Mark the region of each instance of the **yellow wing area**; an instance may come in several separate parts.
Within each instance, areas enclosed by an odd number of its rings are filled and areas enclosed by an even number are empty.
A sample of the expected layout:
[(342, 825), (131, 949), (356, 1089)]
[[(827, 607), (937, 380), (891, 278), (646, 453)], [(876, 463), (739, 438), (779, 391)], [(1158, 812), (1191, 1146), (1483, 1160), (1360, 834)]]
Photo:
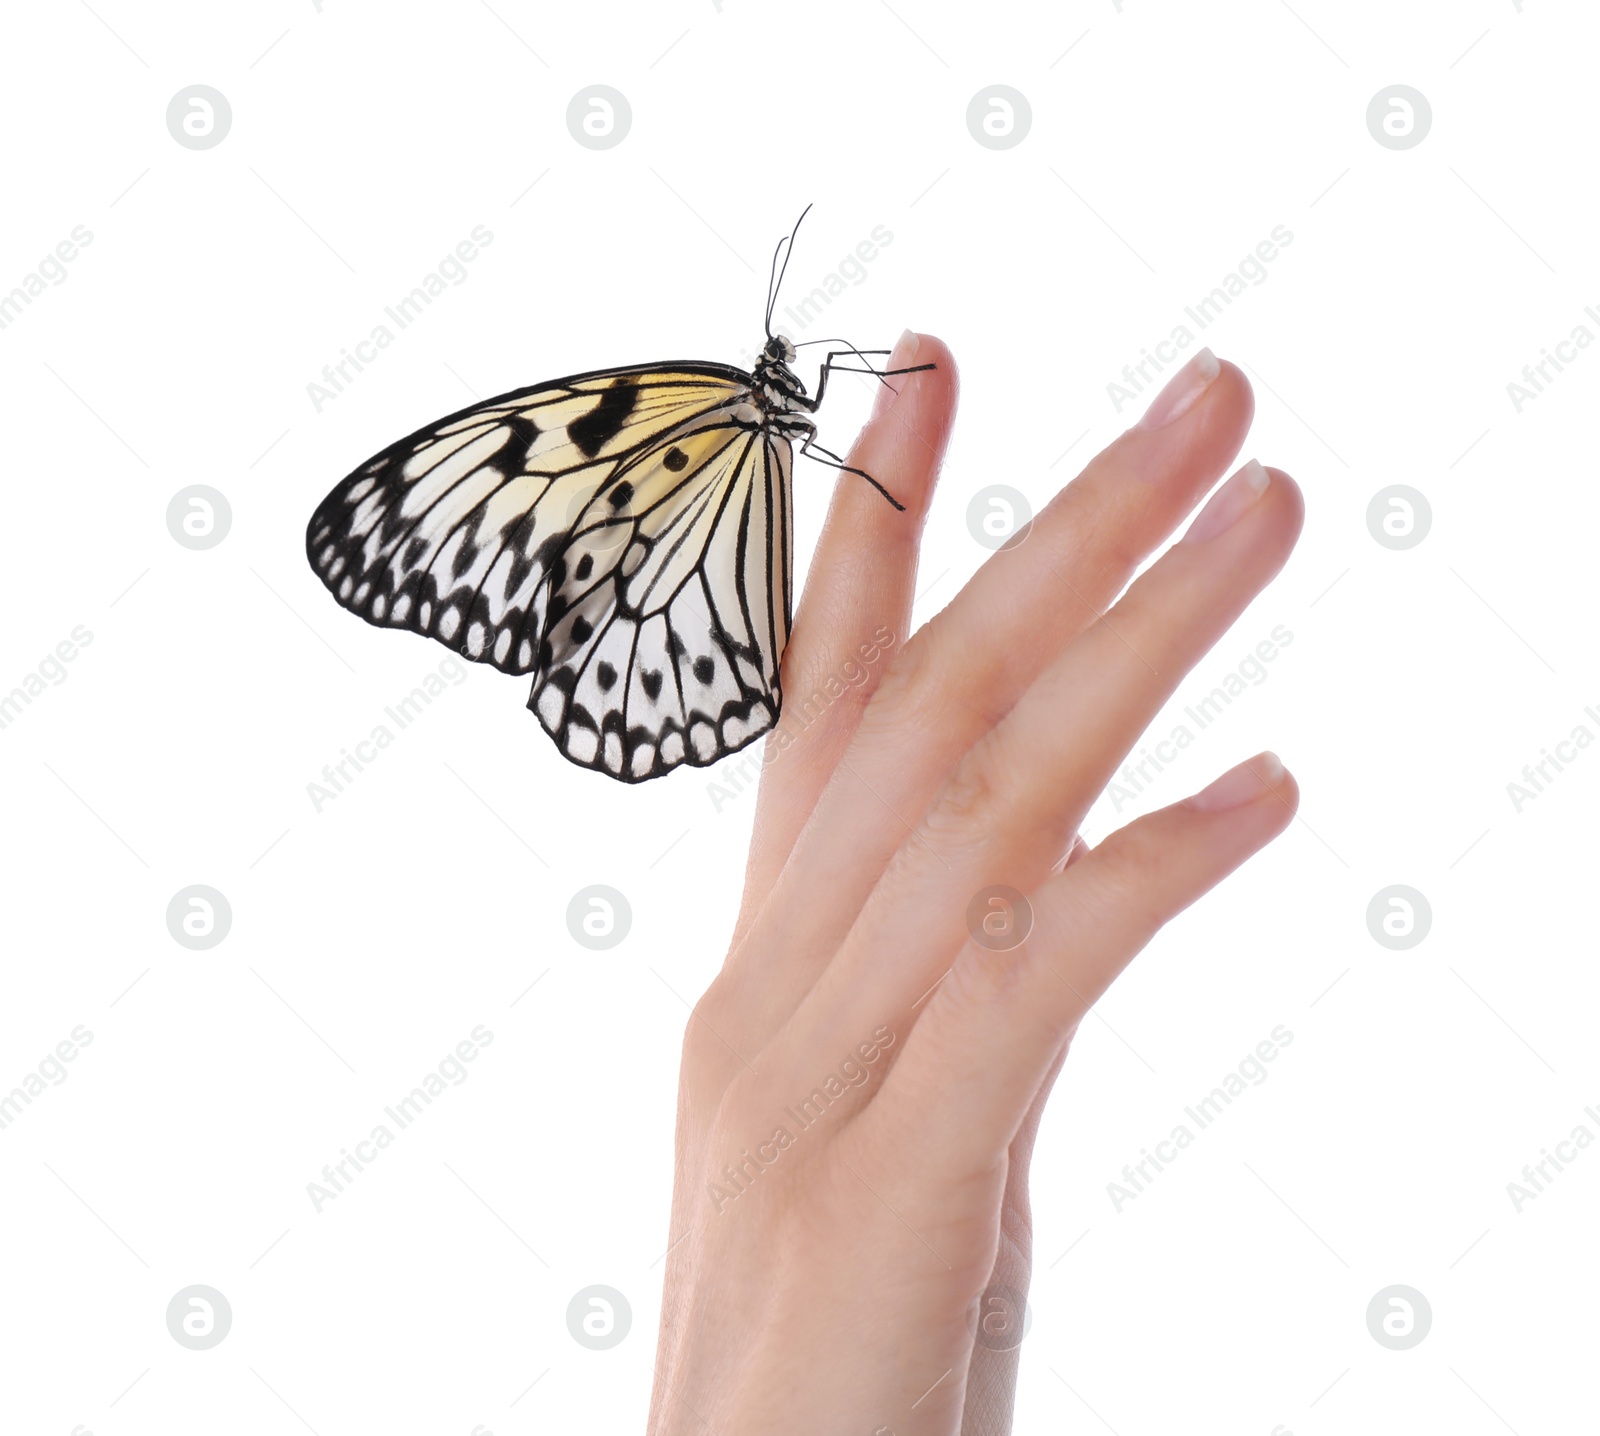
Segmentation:
[(396, 443), (346, 477), (319, 506), (307, 527), (307, 553), (313, 568), (341, 604), (376, 625), (402, 627), (430, 636), (473, 659), (519, 674), (534, 668), (543, 615), (540, 597), (565, 541), (598, 490), (623, 466), (675, 431), (734, 405), (745, 390), (746, 375), (723, 366), (668, 365), (598, 372), (517, 391), (462, 410)]

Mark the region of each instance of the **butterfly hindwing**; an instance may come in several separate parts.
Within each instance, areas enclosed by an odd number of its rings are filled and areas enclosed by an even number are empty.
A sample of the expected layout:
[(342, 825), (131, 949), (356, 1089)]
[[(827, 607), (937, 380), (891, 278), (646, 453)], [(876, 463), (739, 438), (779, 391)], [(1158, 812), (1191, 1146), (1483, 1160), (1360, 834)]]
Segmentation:
[[(570, 759), (634, 782), (683, 764), (705, 765), (745, 746), (776, 723), (779, 707), (778, 666), (788, 631), (790, 446), (786, 440), (729, 424), (685, 435), (618, 474), (611, 490), (602, 489), (564, 556), (566, 577), (551, 598), (546, 655), (529, 704)], [(611, 502), (630, 475), (639, 481), (621, 504)]]
[(449, 416), (385, 450), (345, 479), (320, 505), (307, 528), (307, 552), (314, 569), (340, 603), (373, 623), (425, 633), (470, 659), (534, 678), (529, 704), (571, 760), (631, 781), (657, 775), (683, 762), (704, 765), (745, 745), (777, 721), (777, 671), (790, 620), (790, 443), (733, 419), (751, 377), (726, 365), (672, 364), (593, 373), (513, 392)]

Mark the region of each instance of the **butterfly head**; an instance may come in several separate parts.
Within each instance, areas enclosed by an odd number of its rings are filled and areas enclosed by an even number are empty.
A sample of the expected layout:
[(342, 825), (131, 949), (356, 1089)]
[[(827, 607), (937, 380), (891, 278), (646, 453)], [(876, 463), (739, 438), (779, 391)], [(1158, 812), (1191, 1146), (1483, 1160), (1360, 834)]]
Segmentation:
[(797, 357), (796, 348), (788, 338), (780, 333), (769, 337), (762, 352), (762, 358), (771, 364), (791, 365)]

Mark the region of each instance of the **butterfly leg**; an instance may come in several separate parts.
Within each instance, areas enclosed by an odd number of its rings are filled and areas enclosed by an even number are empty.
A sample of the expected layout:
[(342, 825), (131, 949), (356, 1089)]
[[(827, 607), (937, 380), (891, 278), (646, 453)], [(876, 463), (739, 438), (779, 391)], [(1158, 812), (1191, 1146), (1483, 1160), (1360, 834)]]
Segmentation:
[(861, 351), (852, 348), (847, 350), (831, 351), (827, 356), (821, 369), (816, 396), (809, 399), (802, 398), (798, 401), (813, 411), (822, 403), (830, 374), (834, 372), (850, 372), (871, 374), (886, 383), (885, 375), (895, 375), (934, 369), (935, 365), (927, 364), (901, 369), (876, 370), (870, 367), (857, 369), (851, 366), (838, 365), (834, 361), (844, 355), (863, 357), (870, 353), (888, 353), (892, 351), (882, 350)]
[[(814, 433), (803, 439), (800, 451), (802, 455), (812, 457), (841, 471), (857, 475), (865, 479), (886, 498), (897, 511), (904, 512), (907, 507), (900, 502), (870, 474), (863, 470), (847, 464), (837, 455), (817, 444)], [(928, 365), (919, 367), (930, 368), (935, 366)]]

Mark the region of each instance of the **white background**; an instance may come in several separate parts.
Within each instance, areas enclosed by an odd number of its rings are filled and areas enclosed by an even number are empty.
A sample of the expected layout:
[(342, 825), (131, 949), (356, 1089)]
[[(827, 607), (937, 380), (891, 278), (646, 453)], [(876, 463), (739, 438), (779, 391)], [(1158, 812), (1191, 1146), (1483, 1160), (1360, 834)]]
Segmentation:
[[(82, 1024), (93, 1042), (1, 1132), (3, 1429), (23, 1433), (639, 1431), (651, 1382), (681, 1025), (725, 950), (754, 798), (715, 804), (701, 770), (632, 789), (563, 763), (508, 677), (474, 668), (320, 813), (306, 788), (447, 654), (413, 636), (370, 629), (333, 605), (302, 557), (305, 519), (334, 481), (392, 439), (477, 397), (589, 367), (670, 358), (741, 361), (757, 343), (770, 246), (814, 200), (789, 276), (798, 296), (881, 224), (894, 239), (827, 311), (827, 332), (882, 346), (909, 325), (944, 336), (963, 365), (961, 413), (925, 544), (919, 617), (937, 610), (985, 556), (964, 522), (974, 492), (1005, 481), (1041, 504), (1143, 406), (1115, 407), (1106, 387), (1280, 224), (1294, 239), (1204, 336), (1257, 382), (1251, 453), (1294, 474), (1307, 494), (1306, 534), (1284, 572), (1186, 682), (1148, 737), (1161, 737), (1279, 624), (1294, 641), (1135, 803), (1096, 808), (1090, 839), (1271, 745), (1303, 785), (1302, 819), (1232, 882), (1166, 929), (1085, 1024), (1046, 1120), (1034, 1166), (1037, 1256), (1017, 1429), (1077, 1432), (1550, 1432), (1592, 1428), (1598, 1151), (1588, 1150), (1518, 1212), (1506, 1187), (1600, 1102), (1589, 891), (1599, 753), (1589, 748), (1518, 812), (1506, 786), (1600, 704), (1592, 637), (1594, 349), (1517, 412), (1506, 385), (1600, 306), (1594, 239), (1594, 13), (1572, 0), (1430, 4), (1086, 0), (1060, 5), (627, 3), (142, 5), (103, 0), (8, 13), (3, 291), (82, 224), (94, 239), (0, 336), (7, 512), (0, 692), (20, 683), (79, 624), (93, 640), (0, 734), (6, 892), (0, 1093)], [(1269, 1073), (1120, 1213), (1106, 1187), (1280, 1023), (1294, 1036)], [(479, 1023), (494, 1034), (468, 1073), (319, 1213), (306, 1188)], [(478, 224), (494, 239), (419, 320), (319, 413), (306, 389)], [(591, 882), (626, 893), (634, 925), (619, 948), (591, 953), (568, 936), (566, 903)], [(567, 1301), (592, 1283), (625, 1293), (634, 1327), (611, 1351), (584, 1350), (566, 1331)], [(220, 1346), (191, 1352), (167, 1333), (168, 1299), (195, 1282), (226, 1294), (234, 1323)], [(622, 91), (634, 115), (624, 143), (595, 153), (568, 134), (568, 100), (594, 82)], [(192, 883), (225, 893), (233, 926), (219, 947), (191, 952), (167, 933), (167, 902)], [(1422, 944), (1396, 953), (1368, 934), (1367, 902), (1392, 883), (1425, 893), (1434, 917)], [(168, 500), (194, 483), (225, 493), (233, 524), (220, 546), (196, 553), (168, 535)], [(1423, 144), (1396, 152), (1368, 133), (1368, 100), (1396, 82), (1426, 94), (1434, 119)], [(168, 101), (197, 82), (228, 97), (233, 128), (214, 149), (184, 149), (166, 130)], [(1427, 1339), (1395, 1353), (1368, 1334), (1367, 1302), (1393, 1283), (1421, 1290), (1433, 1309)], [(974, 94), (1002, 82), (1029, 98), (1032, 130), (1004, 152), (976, 144), (964, 120)], [(1395, 482), (1428, 496), (1432, 530), (1405, 552), (1372, 539), (1367, 503)], [(829, 393), (822, 440), (846, 445), (870, 397), (854, 380)], [(828, 471), (799, 466), (800, 566), (825, 510)]]

